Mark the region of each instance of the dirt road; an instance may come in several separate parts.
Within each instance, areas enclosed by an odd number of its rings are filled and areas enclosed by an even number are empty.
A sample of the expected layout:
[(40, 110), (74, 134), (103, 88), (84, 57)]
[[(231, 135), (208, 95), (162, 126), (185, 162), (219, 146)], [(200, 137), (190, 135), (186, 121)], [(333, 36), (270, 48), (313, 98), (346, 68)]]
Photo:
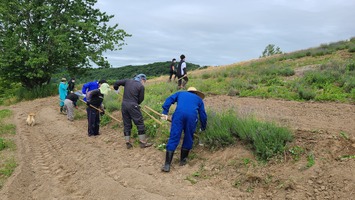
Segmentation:
[[(232, 107), (242, 114), (253, 114), (259, 118), (273, 121), (288, 126), (295, 131), (295, 140), (292, 145), (302, 146), (307, 152), (312, 152), (315, 158), (315, 165), (309, 168), (305, 168), (308, 161), (305, 155), (297, 162), (286, 155), (282, 160), (264, 164), (257, 162), (252, 153), (246, 146), (239, 143), (232, 147), (211, 153), (202, 147), (195, 148), (192, 153), (193, 158), (187, 166), (178, 166), (179, 152), (174, 157), (172, 172), (163, 174), (160, 170), (165, 158), (165, 153), (154, 148), (141, 149), (137, 146), (131, 150), (126, 150), (121, 127), (115, 130), (109, 126), (101, 128), (101, 136), (87, 137), (87, 123), (85, 119), (71, 122), (58, 112), (57, 97), (44, 98), (29, 102), (22, 102), (9, 108), (14, 111), (14, 123), (17, 127), (16, 142), (18, 150), (16, 160), (19, 165), (0, 191), (0, 200), (49, 199), (165, 199), (330, 199), (355, 199), (355, 159), (338, 159), (345, 155), (355, 155), (355, 105), (328, 103), (301, 103), (297, 102), (221, 96), (205, 98), (206, 106), (216, 110)], [(33, 127), (25, 125), (26, 115), (32, 111), (37, 111), (37, 125)], [(348, 134), (350, 139), (345, 139), (339, 135), (342, 131)]]

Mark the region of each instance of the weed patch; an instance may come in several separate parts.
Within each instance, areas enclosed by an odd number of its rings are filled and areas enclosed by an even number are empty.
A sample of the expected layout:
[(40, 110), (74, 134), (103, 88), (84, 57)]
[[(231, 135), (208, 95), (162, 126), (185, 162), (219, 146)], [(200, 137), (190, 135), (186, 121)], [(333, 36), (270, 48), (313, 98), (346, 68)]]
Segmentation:
[(231, 111), (221, 113), (208, 113), (209, 119), (208, 128), (203, 136), (203, 139), (209, 148), (214, 149), (234, 144), (238, 138), (248, 144), (251, 144), (254, 151), (259, 158), (263, 160), (268, 160), (274, 156), (283, 152), (285, 148), (286, 143), (292, 141), (293, 137), (291, 133), (287, 128), (279, 127), (272, 123), (260, 122), (252, 117), (241, 118)]

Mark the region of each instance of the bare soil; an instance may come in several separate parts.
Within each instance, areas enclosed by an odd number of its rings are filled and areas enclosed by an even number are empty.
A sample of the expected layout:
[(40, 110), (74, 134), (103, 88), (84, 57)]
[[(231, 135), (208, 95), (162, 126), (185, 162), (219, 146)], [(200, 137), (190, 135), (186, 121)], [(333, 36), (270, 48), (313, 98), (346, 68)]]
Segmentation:
[[(239, 142), (234, 146), (212, 152), (201, 146), (196, 146), (193, 150), (188, 165), (180, 167), (178, 164), (179, 152), (175, 154), (171, 173), (164, 173), (160, 170), (165, 158), (165, 153), (154, 148), (141, 149), (137, 146), (130, 150), (126, 150), (121, 125), (116, 129), (112, 129), (112, 124), (101, 128), (99, 137), (87, 137), (87, 120), (83, 119), (72, 122), (68, 121), (65, 115), (60, 115), (58, 107), (58, 97), (51, 97), (20, 103), (8, 108), (14, 111), (13, 123), (17, 127), (15, 139), (17, 145), (16, 158), (18, 165), (13, 175), (9, 178), (0, 192), (0, 199), (5, 200), (48, 199), (168, 199), (312, 199), (355, 199), (355, 158), (345, 157), (355, 155), (355, 105), (331, 103), (298, 102), (277, 100), (223, 96), (208, 96), (205, 100), (206, 108), (217, 111), (233, 109), (243, 115), (253, 115), (259, 119), (274, 122), (293, 130), (295, 138), (290, 147), (298, 146), (305, 150), (297, 162), (289, 152), (267, 163), (258, 162), (248, 146)], [(30, 127), (24, 123), (29, 112), (36, 112), (37, 125)], [(312, 167), (307, 167), (307, 155), (313, 155), (315, 163)], [(115, 117), (120, 118), (117, 112)]]

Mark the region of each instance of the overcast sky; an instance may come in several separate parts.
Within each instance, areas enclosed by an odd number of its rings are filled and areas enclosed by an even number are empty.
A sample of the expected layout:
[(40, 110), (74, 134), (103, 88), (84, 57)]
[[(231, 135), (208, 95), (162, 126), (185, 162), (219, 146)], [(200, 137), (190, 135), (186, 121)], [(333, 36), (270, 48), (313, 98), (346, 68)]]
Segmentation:
[(105, 53), (112, 66), (117, 67), (128, 65), (138, 65), (164, 61), (169, 61), (173, 58), (179, 59), (180, 54), (186, 55), (186, 61), (203, 66), (212, 66), (225, 65), (247, 60), (258, 58), (269, 43), (279, 47), (284, 53), (314, 47), (324, 44), (349, 39), (355, 36), (355, 0), (189, 0), (170, 1), (162, 0), (98, 0), (96, 6), (108, 14), (116, 16), (110, 21), (119, 24), (119, 29), (123, 29), (133, 36), (125, 39), (127, 44), (119, 51)]

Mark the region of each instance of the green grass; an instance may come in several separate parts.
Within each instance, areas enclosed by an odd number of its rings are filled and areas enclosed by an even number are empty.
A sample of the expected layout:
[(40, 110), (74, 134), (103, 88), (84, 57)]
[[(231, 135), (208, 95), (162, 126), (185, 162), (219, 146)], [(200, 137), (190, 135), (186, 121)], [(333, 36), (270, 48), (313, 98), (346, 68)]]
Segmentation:
[(12, 139), (16, 129), (15, 125), (9, 124), (4, 123), (4, 119), (11, 117), (12, 114), (11, 110), (5, 109), (1, 110), (0, 111), (0, 136), (3, 135), (7, 135), (6, 139), (0, 137), (0, 188), (1, 188), (9, 176), (11, 176), (17, 165), (15, 159), (12, 157), (6, 156), (9, 154), (5, 154), (2, 152), (6, 151), (13, 152), (16, 150), (16, 146)]
[(0, 111), (0, 121), (4, 119), (5, 118), (10, 117), (12, 115), (12, 111), (8, 109), (3, 109), (1, 110)]
[(307, 163), (306, 167), (308, 168), (312, 167), (315, 163), (315, 158), (313, 153), (309, 153), (307, 156)]
[(15, 134), (16, 132), (16, 126), (12, 124), (4, 124), (0, 122), (0, 135), (5, 134)]
[(286, 143), (291, 142), (293, 138), (292, 133), (289, 129), (277, 126), (276, 124), (268, 122), (261, 122), (252, 117), (248, 117), (242, 118), (238, 116), (232, 111), (218, 113), (208, 112), (208, 127), (203, 135), (202, 135), (204, 143), (211, 149), (217, 149), (234, 144), (238, 139), (247, 144), (250, 144), (257, 157), (263, 160), (268, 160), (274, 156), (284, 152)]
[(0, 179), (6, 178), (11, 176), (11, 175), (15, 169), (17, 165), (14, 158), (11, 158), (7, 160), (1, 165), (0, 166)]

